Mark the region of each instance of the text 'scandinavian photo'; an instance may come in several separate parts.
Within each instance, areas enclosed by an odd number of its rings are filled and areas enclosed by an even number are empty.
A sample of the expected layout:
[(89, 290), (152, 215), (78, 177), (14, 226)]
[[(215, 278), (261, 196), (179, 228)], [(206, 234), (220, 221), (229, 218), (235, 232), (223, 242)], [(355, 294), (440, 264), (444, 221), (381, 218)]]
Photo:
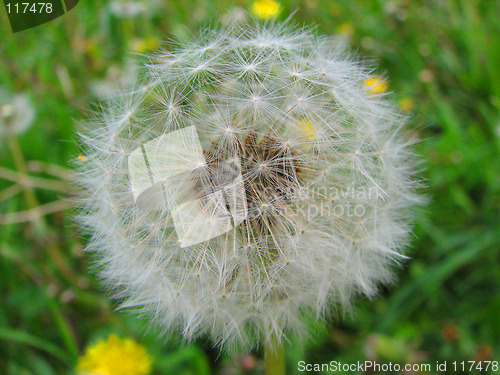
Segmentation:
[(166, 333), (179, 332), (188, 340), (207, 335), (221, 350), (247, 349), (259, 346), (280, 347), (291, 335), (307, 336), (306, 315), (322, 319), (332, 315), (337, 317), (349, 310), (353, 298), (360, 295), (373, 296), (381, 284), (391, 283), (393, 270), (404, 261), (410, 233), (411, 210), (419, 201), (411, 139), (405, 129), (406, 117), (374, 87), (370, 68), (344, 49), (338, 40), (320, 36), (313, 30), (288, 23), (270, 22), (204, 29), (196, 40), (151, 55), (134, 86), (120, 91), (98, 106), (94, 118), (84, 123), (81, 135), (86, 161), (80, 166), (78, 181), (82, 191), (80, 222), (93, 236), (87, 248), (93, 252), (97, 270), (123, 306), (145, 314)]

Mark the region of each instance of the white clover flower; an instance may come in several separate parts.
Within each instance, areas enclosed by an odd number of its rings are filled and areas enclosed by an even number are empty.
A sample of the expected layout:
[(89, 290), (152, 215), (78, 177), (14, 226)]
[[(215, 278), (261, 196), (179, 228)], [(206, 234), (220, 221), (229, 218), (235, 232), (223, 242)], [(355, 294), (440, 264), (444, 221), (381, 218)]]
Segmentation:
[(209, 29), (195, 41), (156, 55), (135, 87), (101, 105), (95, 119), (84, 125), (88, 130), (82, 136), (87, 158), (80, 163), (79, 181), (86, 194), (79, 222), (93, 235), (87, 250), (94, 252), (99, 273), (125, 306), (152, 315), (152, 321), (166, 331), (179, 330), (187, 340), (206, 334), (221, 348), (248, 347), (285, 338), (288, 333), (302, 334), (308, 332), (303, 317), (309, 314), (319, 318), (348, 308), (354, 295), (375, 295), (378, 285), (392, 281), (391, 266), (400, 262), (408, 242), (411, 208), (418, 202), (411, 145), (404, 132), (405, 119), (385, 97), (369, 90), (365, 83), (371, 72), (327, 39), (288, 24), (270, 23)]
[(25, 93), (19, 93), (12, 96), (6, 89), (0, 88), (0, 136), (15, 135), (25, 132), (32, 125), (35, 115), (35, 111), (28, 97)]

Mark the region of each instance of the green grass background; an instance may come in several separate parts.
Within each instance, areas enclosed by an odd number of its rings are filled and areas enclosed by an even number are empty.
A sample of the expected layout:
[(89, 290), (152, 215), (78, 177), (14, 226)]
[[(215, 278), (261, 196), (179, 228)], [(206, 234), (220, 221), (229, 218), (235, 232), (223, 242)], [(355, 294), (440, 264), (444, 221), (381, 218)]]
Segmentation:
[[(374, 300), (358, 300), (354, 313), (324, 326), (314, 326), (313, 339), (308, 342), (294, 341), (287, 349), (287, 373), (298, 374), (297, 361), (324, 363), (334, 360), (349, 363), (373, 358), (382, 363), (431, 363), (438, 361), (500, 360), (500, 37), (500, 2), (496, 0), (310, 0), (306, 1), (282, 0), (282, 19), (295, 10), (294, 21), (317, 26), (320, 33), (331, 34), (351, 29), (346, 41), (365, 58), (378, 60), (378, 73), (388, 75), (393, 99), (410, 98), (414, 104), (412, 127), (423, 140), (417, 147), (423, 159), (430, 203), (417, 215), (411, 260), (398, 273), (399, 283), (383, 290)], [(262, 352), (249, 353), (256, 361), (254, 370), (244, 372), (240, 356), (220, 355), (202, 340), (188, 346), (158, 338), (156, 331), (147, 329), (147, 323), (125, 312), (118, 312), (89, 270), (91, 259), (82, 251), (85, 241), (71, 222), (70, 208), (32, 221), (0, 225), (0, 374), (71, 374), (77, 359), (87, 345), (112, 333), (137, 339), (155, 358), (153, 374), (262, 374)], [(12, 142), (18, 142), (29, 176), (47, 179), (58, 187), (66, 174), (53, 166), (71, 169), (70, 160), (78, 155), (74, 119), (84, 116), (90, 101), (95, 100), (91, 90), (95, 81), (109, 79), (110, 69), (121, 69), (130, 58), (136, 39), (188, 37), (204, 25), (237, 6), (248, 9), (251, 3), (245, 1), (209, 0), (159, 1), (157, 11), (128, 20), (111, 15), (108, 1), (83, 0), (69, 14), (38, 27), (12, 35), (4, 9), (0, 10), (0, 85), (14, 92), (28, 92), (37, 113), (33, 127), (13, 141), (0, 137), (0, 167), (23, 173), (11, 150)], [(14, 184), (3, 171), (0, 175), (0, 217), (16, 218), (16, 213), (61, 200), (67, 194), (47, 189), (33, 188), (9, 197), (9, 188)]]

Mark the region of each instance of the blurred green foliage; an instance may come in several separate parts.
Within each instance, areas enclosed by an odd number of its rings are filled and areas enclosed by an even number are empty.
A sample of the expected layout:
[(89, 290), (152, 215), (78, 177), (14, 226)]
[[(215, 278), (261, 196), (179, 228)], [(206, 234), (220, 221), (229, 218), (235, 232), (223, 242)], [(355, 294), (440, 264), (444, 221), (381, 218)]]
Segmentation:
[[(398, 272), (399, 280), (372, 301), (358, 300), (354, 312), (325, 326), (314, 326), (314, 336), (308, 343), (294, 342), (286, 348), (288, 373), (298, 375), (297, 362), (327, 363), (333, 360), (349, 363), (373, 358), (380, 362), (431, 363), (438, 361), (500, 360), (500, 155), (500, 2), (491, 0), (306, 0), (282, 0), (282, 19), (294, 11), (293, 20), (309, 25), (316, 24), (320, 33), (338, 34), (365, 58), (378, 60), (378, 73), (388, 75), (393, 98), (414, 107), (411, 127), (423, 140), (417, 147), (423, 159), (422, 172), (431, 202), (417, 214), (412, 260)], [(93, 262), (82, 252), (85, 242), (71, 221), (71, 212), (64, 200), (71, 159), (78, 155), (74, 119), (85, 115), (89, 102), (96, 99), (96, 86), (113, 84), (113, 74), (126, 68), (127, 60), (141, 58), (128, 51), (146, 52), (160, 40), (191, 37), (202, 26), (239, 8), (249, 9), (251, 2), (220, 0), (152, 1), (143, 3), (155, 9), (130, 18), (113, 15), (111, 2), (85, 0), (65, 16), (33, 29), (12, 34), (3, 8), (0, 14), (0, 85), (14, 92), (27, 92), (37, 113), (34, 125), (24, 135), (0, 138), (0, 225), (0, 374), (70, 374), (85, 346), (110, 333), (137, 338), (155, 358), (154, 374), (262, 374), (262, 352), (239, 356), (220, 355), (205, 341), (181, 347), (175, 339), (164, 341), (146, 322), (122, 312), (117, 313), (89, 269)], [(23, 174), (45, 180), (45, 188), (30, 187)]]

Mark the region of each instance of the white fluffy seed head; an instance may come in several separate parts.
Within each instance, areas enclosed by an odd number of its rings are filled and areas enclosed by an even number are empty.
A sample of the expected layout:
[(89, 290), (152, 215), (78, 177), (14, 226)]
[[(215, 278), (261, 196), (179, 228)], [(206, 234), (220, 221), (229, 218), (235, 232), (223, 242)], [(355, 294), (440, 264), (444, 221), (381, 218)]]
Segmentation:
[(21, 93), (13, 95), (7, 90), (0, 86), (0, 136), (14, 135), (18, 135), (26, 131), (33, 123), (35, 116), (35, 110), (26, 93)]
[(81, 135), (87, 159), (79, 162), (79, 182), (85, 195), (79, 220), (93, 236), (87, 248), (96, 254), (99, 273), (121, 301), (122, 307), (133, 307), (152, 316), (152, 321), (167, 332), (180, 331), (187, 340), (206, 334), (222, 349), (249, 348), (293, 332), (301, 335), (307, 333), (304, 315), (320, 317), (349, 308), (352, 297), (362, 294), (372, 297), (381, 283), (391, 282), (391, 264), (399, 264), (408, 241), (411, 208), (421, 200), (417, 195), (411, 144), (403, 130), (405, 120), (383, 96), (370, 93), (363, 83), (371, 72), (329, 40), (316, 36), (313, 32), (286, 24), (271, 24), (209, 29), (198, 40), (152, 57), (140, 84), (105, 103)]

